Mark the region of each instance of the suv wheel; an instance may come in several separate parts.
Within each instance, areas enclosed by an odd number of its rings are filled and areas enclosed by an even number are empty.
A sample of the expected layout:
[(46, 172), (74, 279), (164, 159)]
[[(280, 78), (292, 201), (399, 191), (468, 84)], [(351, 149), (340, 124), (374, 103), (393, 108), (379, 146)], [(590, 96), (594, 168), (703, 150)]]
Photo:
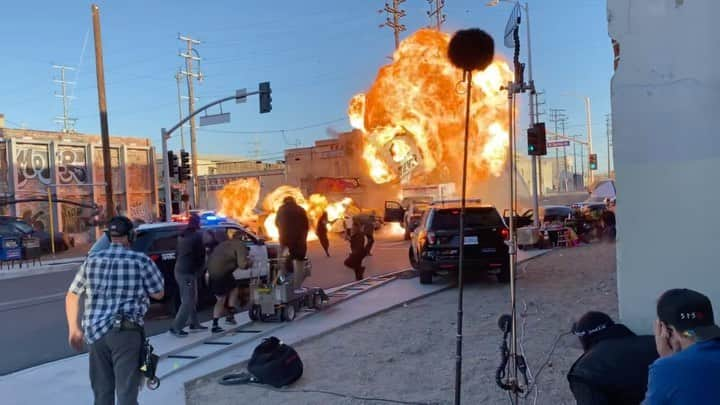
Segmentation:
[(509, 266), (504, 266), (501, 270), (497, 275), (497, 280), (501, 283), (509, 283), (510, 281), (510, 270)]
[(430, 271), (424, 271), (420, 270), (419, 272), (420, 284), (432, 284), (432, 279), (433, 273)]
[(418, 270), (418, 264), (412, 247), (411, 246), (408, 250), (409, 260), (411, 266), (414, 270)]

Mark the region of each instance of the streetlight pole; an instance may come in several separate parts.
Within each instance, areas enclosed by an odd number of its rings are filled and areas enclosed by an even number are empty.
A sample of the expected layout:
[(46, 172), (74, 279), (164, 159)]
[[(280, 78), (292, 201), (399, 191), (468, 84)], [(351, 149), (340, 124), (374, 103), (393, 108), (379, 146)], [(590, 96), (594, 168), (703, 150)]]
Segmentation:
[[(586, 118), (587, 134), (587, 138), (589, 154), (593, 154), (592, 137), (592, 128), (591, 109), (591, 105), (590, 98), (586, 96), (585, 99)], [(590, 186), (594, 181), (593, 171), (591, 168), (588, 173)]]
[[(532, 65), (531, 38), (529, 7), (528, 3), (523, 4), (519, 1), (507, 0), (492, 0), (487, 3), (487, 6), (496, 6), (500, 1), (517, 5), (523, 9), (525, 13), (527, 46), (527, 57), (528, 79), (529, 84), (528, 103), (529, 123), (531, 128), (536, 122), (536, 115), (535, 111), (536, 107), (536, 90), (534, 85)], [(538, 171), (539, 161), (538, 156), (531, 156), (532, 197), (533, 203), (533, 225), (539, 228), (539, 199), (538, 190), (540, 186), (538, 183)], [(511, 213), (511, 216), (515, 214)]]
[(238, 90), (235, 95), (226, 97), (212, 102), (194, 111), (180, 121), (168, 130), (161, 128), (161, 135), (163, 159), (163, 182), (165, 201), (165, 211), (166, 221), (169, 221), (172, 215), (172, 211), (171, 188), (169, 171), (170, 163), (168, 157), (168, 147), (167, 143), (173, 132), (202, 112), (218, 104), (234, 99), (239, 102), (239, 100), (247, 98), (247, 96), (260, 94), (260, 91), (246, 92), (242, 92)]

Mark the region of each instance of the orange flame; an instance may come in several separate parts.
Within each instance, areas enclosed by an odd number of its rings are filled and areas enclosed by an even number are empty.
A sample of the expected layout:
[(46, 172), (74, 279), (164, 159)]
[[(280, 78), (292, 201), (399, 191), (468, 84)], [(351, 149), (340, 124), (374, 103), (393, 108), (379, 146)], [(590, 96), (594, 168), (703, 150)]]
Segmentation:
[[(446, 56), (450, 38), (448, 34), (424, 28), (403, 41), (393, 56), (393, 62), (380, 69), (375, 81), (367, 93), (354, 95), (349, 104), (348, 111), (350, 124), (364, 133), (363, 157), (368, 166), (371, 178), (377, 183), (386, 183), (399, 178), (401, 165), (414, 166), (412, 183), (427, 183), (453, 181), (460, 179), (465, 118), (465, 89), (462, 71), (454, 67)], [(473, 73), (469, 133), (470, 137), (468, 177), (470, 182), (493, 176), (500, 176), (503, 170), (508, 142), (507, 113), (507, 95), (500, 87), (514, 77), (509, 67), (504, 61), (496, 59), (485, 71)]]
[(260, 189), (260, 184), (257, 178), (245, 178), (233, 181), (224, 186), (217, 194), (219, 205), (218, 213), (223, 216), (235, 219), (240, 222), (248, 221), (257, 218), (253, 211), (259, 199)]
[[(342, 218), (346, 210), (352, 203), (352, 199), (347, 197), (340, 201), (330, 203), (324, 195), (318, 194), (312, 194), (306, 199), (300, 189), (285, 185), (279, 187), (266, 196), (263, 202), (263, 206), (264, 210), (270, 213), (264, 221), (264, 226), (266, 234), (270, 239), (275, 240), (279, 239), (279, 232), (275, 224), (276, 215), (278, 210), (282, 204), (285, 197), (289, 196), (293, 197), (298, 204), (306, 210), (310, 224), (312, 229), (315, 225), (324, 211), (328, 211), (328, 218), (329, 222)], [(308, 235), (308, 240), (313, 240), (317, 238), (315, 232), (311, 231)]]

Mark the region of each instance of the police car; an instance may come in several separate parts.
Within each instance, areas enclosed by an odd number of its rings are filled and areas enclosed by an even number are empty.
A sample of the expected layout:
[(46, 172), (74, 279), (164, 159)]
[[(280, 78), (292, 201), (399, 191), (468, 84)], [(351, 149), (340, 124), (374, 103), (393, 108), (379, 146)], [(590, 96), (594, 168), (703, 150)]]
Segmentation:
[[(132, 250), (143, 252), (151, 258), (162, 272), (165, 283), (165, 296), (163, 300), (169, 313), (174, 315), (180, 304), (179, 290), (174, 275), (174, 270), (176, 255), (177, 239), (187, 226), (187, 222), (176, 219), (176, 222), (167, 222), (147, 224), (142, 224), (135, 228), (135, 236), (132, 246)], [(245, 282), (255, 277), (266, 277), (268, 273), (271, 259), (277, 258), (279, 245), (275, 243), (268, 243), (241, 225), (225, 218), (212, 214), (208, 214), (201, 217), (201, 229), (203, 233), (203, 239), (208, 255), (219, 242), (234, 237), (239, 231), (241, 239), (247, 244), (252, 262), (252, 268), (245, 270), (236, 270), (233, 275), (240, 283)], [(213, 303), (215, 299), (204, 282), (200, 281), (198, 285), (198, 301), (200, 305)], [(91, 252), (102, 248), (102, 243), (107, 244), (107, 240), (104, 236), (91, 248)]]

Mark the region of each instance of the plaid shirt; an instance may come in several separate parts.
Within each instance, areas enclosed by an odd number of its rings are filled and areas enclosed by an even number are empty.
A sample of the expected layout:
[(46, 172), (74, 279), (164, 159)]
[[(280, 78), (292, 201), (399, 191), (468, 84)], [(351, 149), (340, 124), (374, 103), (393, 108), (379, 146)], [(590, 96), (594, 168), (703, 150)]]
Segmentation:
[(132, 251), (118, 244), (111, 244), (108, 248), (91, 254), (81, 266), (68, 291), (78, 295), (85, 295), (85, 304), (82, 324), (86, 342), (90, 344), (100, 339), (111, 329), (115, 315), (122, 313), (127, 319), (142, 325), (144, 316), (149, 306), (149, 294), (155, 294), (163, 290), (163, 278), (160, 271), (152, 260), (143, 253)]

